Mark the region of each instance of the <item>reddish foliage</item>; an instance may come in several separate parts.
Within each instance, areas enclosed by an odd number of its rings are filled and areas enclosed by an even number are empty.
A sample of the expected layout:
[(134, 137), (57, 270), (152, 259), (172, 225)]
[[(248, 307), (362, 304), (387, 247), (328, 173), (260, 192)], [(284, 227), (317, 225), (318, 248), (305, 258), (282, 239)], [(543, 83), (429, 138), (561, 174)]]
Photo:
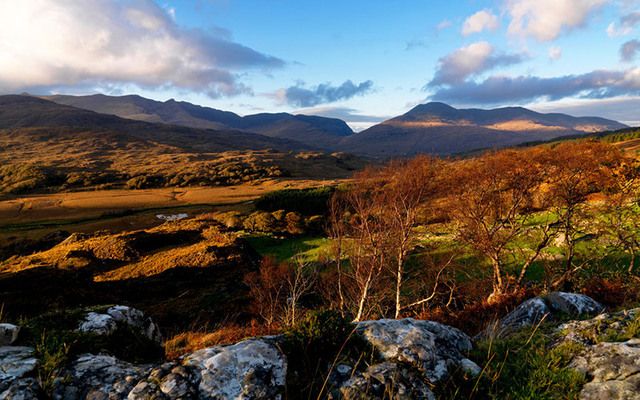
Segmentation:
[(621, 277), (611, 278), (603, 278), (597, 277), (589, 280), (583, 287), (582, 292), (603, 304), (608, 308), (615, 308), (633, 303), (637, 303), (640, 298), (639, 287), (640, 283), (635, 279), (630, 281), (628, 278)]

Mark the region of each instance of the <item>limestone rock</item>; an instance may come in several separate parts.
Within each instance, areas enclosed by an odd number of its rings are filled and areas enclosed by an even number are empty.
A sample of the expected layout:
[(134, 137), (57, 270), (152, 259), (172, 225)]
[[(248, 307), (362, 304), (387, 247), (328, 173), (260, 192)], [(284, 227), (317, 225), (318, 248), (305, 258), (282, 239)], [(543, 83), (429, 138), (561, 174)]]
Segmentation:
[(72, 399), (124, 399), (134, 387), (149, 370), (149, 366), (138, 366), (119, 360), (113, 356), (103, 355), (84, 354), (77, 358), (63, 376), (56, 380), (53, 396), (55, 400)]
[(0, 399), (7, 400), (37, 400), (46, 398), (43, 394), (38, 382), (33, 378), (25, 378), (21, 379), (17, 379), (12, 382), (4, 389), (0, 389)]
[(343, 400), (368, 399), (387, 399), (391, 398), (395, 400), (435, 400), (435, 396), (431, 390), (428, 383), (423, 375), (416, 370), (394, 362), (386, 362), (372, 365), (363, 372), (358, 374), (344, 383), (340, 388), (340, 396)]
[(458, 329), (432, 321), (425, 321), (408, 318), (399, 320), (392, 320), (388, 319), (359, 322), (356, 329), (380, 354), (385, 361), (406, 363), (412, 365), (425, 374), (429, 381), (434, 383), (446, 378), (454, 369), (480, 371), (479, 367), (466, 358), (465, 354), (473, 348), (470, 338)]
[(17, 326), (12, 324), (6, 323), (0, 323), (0, 346), (5, 346), (13, 344), (17, 340), (20, 329), (21, 328)]
[(640, 339), (632, 339), (626, 342), (614, 343), (600, 343), (586, 348), (584, 352), (572, 361), (571, 366), (592, 379), (582, 389), (579, 396), (581, 400), (611, 399), (640, 399)]
[(84, 319), (80, 324), (78, 329), (82, 332), (98, 334), (99, 335), (110, 335), (117, 329), (119, 324), (126, 325), (140, 333), (140, 334), (157, 343), (161, 343), (162, 339), (159, 328), (150, 318), (145, 316), (143, 312), (137, 309), (127, 306), (117, 305), (109, 308), (103, 313), (90, 312), (86, 314)]
[[(9, 389), (15, 383), (21, 380), (34, 372), (38, 362), (34, 355), (34, 349), (30, 347), (16, 346), (5, 346), (0, 348), (0, 394)], [(14, 396), (15, 399), (19, 398)]]
[(80, 332), (97, 334), (98, 335), (110, 335), (117, 329), (117, 325), (115, 320), (109, 315), (105, 314), (101, 314), (93, 312), (89, 312), (84, 319), (80, 324), (78, 329)]
[(143, 380), (139, 382), (129, 394), (127, 398), (131, 400), (148, 399), (179, 399), (186, 400), (198, 398), (198, 394), (197, 385), (193, 382), (197, 379), (191, 375), (191, 371), (183, 366), (172, 363), (165, 363), (152, 369), (148, 376)]
[(604, 307), (599, 303), (588, 296), (581, 294), (561, 292), (552, 292), (545, 296), (545, 298), (551, 310), (557, 313), (562, 313), (573, 316), (595, 315), (604, 311)]
[(569, 316), (578, 317), (597, 314), (604, 311), (604, 307), (593, 299), (585, 295), (572, 293), (560, 292), (553, 292), (543, 296), (539, 296), (525, 301), (500, 320), (495, 327), (490, 328), (479, 336), (504, 336), (514, 332), (526, 326), (531, 326), (537, 324), (544, 318), (550, 320), (569, 315)]
[(184, 360), (184, 366), (195, 369), (198, 376), (200, 398), (207, 399), (250, 399), (254, 400), (265, 399), (282, 399), (286, 383), (287, 363), (285, 357), (269, 338), (257, 338), (247, 340), (228, 346), (217, 346), (197, 351), (187, 356)]

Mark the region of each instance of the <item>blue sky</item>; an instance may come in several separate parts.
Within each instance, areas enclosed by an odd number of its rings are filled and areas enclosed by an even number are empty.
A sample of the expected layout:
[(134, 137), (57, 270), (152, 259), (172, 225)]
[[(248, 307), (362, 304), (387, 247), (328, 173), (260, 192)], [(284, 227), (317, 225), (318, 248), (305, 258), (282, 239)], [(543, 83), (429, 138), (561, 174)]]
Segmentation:
[(282, 111), (342, 117), (358, 130), (382, 119), (404, 113), (417, 104), (439, 99), (455, 106), (486, 108), (519, 104), (543, 111), (558, 111), (581, 115), (600, 115), (640, 125), (640, 0), (391, 0), (387, 1), (197, 0), (87, 0), (67, 1), (45, 0), (7, 0), (0, 5), (0, 14), (9, 19), (0, 26), (0, 88), (1, 92), (139, 94), (159, 100), (174, 98), (244, 114)]

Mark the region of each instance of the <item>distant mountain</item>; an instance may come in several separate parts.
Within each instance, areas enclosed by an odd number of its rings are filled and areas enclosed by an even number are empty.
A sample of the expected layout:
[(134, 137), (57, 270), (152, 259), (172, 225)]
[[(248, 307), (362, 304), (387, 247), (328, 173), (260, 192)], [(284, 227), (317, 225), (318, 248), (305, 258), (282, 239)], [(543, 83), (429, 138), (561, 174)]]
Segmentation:
[(304, 144), (290, 140), (270, 137), (258, 134), (233, 130), (196, 129), (183, 126), (143, 122), (95, 112), (56, 103), (36, 97), (17, 95), (0, 96), (0, 129), (13, 129), (13, 135), (45, 130), (58, 133), (61, 139), (73, 139), (73, 132), (80, 133), (84, 136), (92, 136), (98, 139), (110, 136), (116, 139), (118, 143), (125, 147), (128, 142), (145, 142), (150, 146), (160, 145), (174, 147), (184, 151), (209, 152), (219, 152), (233, 150), (249, 150), (272, 149), (284, 151), (308, 149)]
[(211, 129), (227, 132), (231, 130), (261, 134), (255, 146), (262, 147), (265, 137), (284, 139), (312, 148), (350, 153), (383, 158), (387, 157), (408, 156), (420, 153), (444, 155), (463, 153), (476, 150), (511, 146), (523, 143), (625, 128), (624, 124), (602, 118), (592, 117), (574, 117), (564, 114), (544, 114), (520, 107), (510, 107), (487, 110), (479, 109), (457, 109), (446, 104), (435, 102), (419, 105), (403, 115), (390, 119), (361, 132), (354, 134), (345, 122), (339, 119), (283, 113), (261, 113), (242, 117), (234, 113), (172, 100), (160, 102), (134, 95), (126, 96), (93, 95), (89, 96), (66, 96), (59, 95), (46, 97), (57, 103), (133, 120), (176, 125), (200, 129)]
[(332, 149), (345, 137), (354, 133), (343, 120), (316, 116), (296, 115), (285, 113), (263, 113), (242, 117), (234, 113), (196, 105), (186, 102), (179, 102), (172, 99), (164, 102), (147, 99), (136, 95), (120, 96), (108, 96), (100, 94), (86, 96), (75, 96), (59, 95), (44, 97), (57, 103), (94, 111), (99, 113), (116, 115), (123, 118), (158, 123), (162, 123), (207, 129), (240, 130), (278, 138), (294, 140), (315, 148)]
[(520, 107), (511, 107), (488, 110), (476, 109), (457, 109), (443, 103), (433, 102), (417, 106), (405, 114), (386, 121), (344, 139), (340, 143), (340, 150), (379, 157), (400, 156), (427, 153), (444, 155), (460, 153), (481, 149), (503, 147), (527, 142), (550, 139), (565, 136), (625, 128), (625, 125), (615, 121), (594, 117), (574, 117), (563, 114), (542, 114)]

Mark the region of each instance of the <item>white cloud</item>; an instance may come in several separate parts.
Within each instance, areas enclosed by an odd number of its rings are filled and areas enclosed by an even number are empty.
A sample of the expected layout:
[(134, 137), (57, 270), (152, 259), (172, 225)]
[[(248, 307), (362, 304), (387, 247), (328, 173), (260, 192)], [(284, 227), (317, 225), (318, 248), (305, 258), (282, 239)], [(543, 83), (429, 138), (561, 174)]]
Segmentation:
[(459, 83), (464, 81), (469, 77), (479, 74), (501, 65), (509, 65), (519, 63), (523, 61), (525, 57), (521, 54), (496, 54), (493, 46), (485, 41), (480, 41), (458, 49), (439, 60), (438, 68), (433, 79), (427, 86), (449, 85)]
[(463, 25), (462, 34), (466, 36), (474, 33), (478, 33), (487, 30), (492, 31), (496, 30), (499, 26), (499, 21), (498, 17), (492, 14), (490, 10), (485, 9), (477, 12), (466, 19)]
[(612, 0), (508, 0), (506, 4), (506, 10), (512, 19), (507, 30), (510, 35), (522, 37), (532, 37), (542, 42), (554, 40), (563, 33), (580, 27), (584, 26), (592, 12)]
[(213, 36), (198, 30), (187, 30), (177, 26), (169, 12), (150, 0), (114, 1), (93, 0), (71, 1), (47, 0), (2, 0), (0, 4), (0, 90), (5, 92), (43, 88), (108, 87), (131, 84), (144, 88), (175, 88), (204, 93), (212, 97), (236, 94), (250, 90), (237, 79), (238, 72), (250, 68), (268, 69), (283, 66), (282, 61), (219, 36)]
[(562, 49), (557, 46), (553, 46), (549, 48), (548, 55), (549, 59), (553, 61), (559, 60), (562, 56)]

